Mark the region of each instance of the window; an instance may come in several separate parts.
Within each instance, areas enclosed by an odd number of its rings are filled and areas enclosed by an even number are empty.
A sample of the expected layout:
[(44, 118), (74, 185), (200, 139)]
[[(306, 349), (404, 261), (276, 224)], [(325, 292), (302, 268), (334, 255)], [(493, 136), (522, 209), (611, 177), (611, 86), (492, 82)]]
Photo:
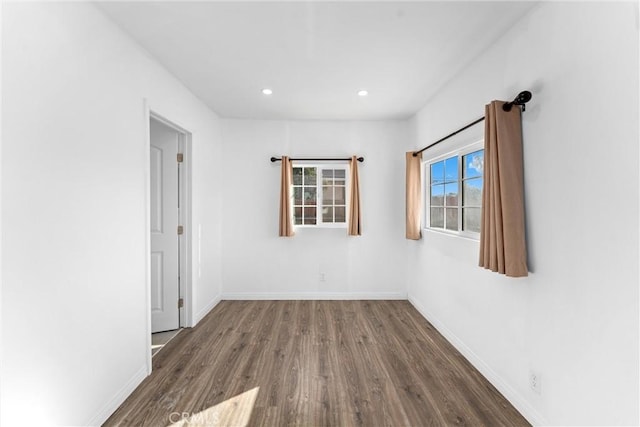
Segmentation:
[(293, 221), (295, 226), (305, 226), (346, 227), (346, 217), (347, 207), (346, 203), (347, 185), (347, 167), (334, 165), (299, 165), (293, 164)]
[(425, 198), (427, 204), (426, 213), (427, 228), (477, 236), (480, 230), (483, 177), (484, 149), (477, 150), (479, 144), (474, 144), (473, 148), (442, 158), (438, 158), (426, 163), (425, 176), (428, 183), (425, 187), (428, 194)]

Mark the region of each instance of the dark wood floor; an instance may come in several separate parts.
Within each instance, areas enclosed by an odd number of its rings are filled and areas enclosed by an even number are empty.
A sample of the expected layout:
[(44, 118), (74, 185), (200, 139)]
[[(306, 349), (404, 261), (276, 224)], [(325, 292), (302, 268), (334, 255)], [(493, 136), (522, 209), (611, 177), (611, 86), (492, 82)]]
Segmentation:
[[(457, 425), (480, 426), (529, 426), (527, 422), (485, 378), (406, 301), (222, 301), (196, 328), (184, 330), (153, 359), (153, 372), (106, 422), (106, 426), (165, 426), (178, 421), (178, 414), (195, 414), (259, 386), (253, 407), (248, 403), (249, 425), (294, 426), (440, 426)], [(223, 423), (217, 416), (212, 424)]]

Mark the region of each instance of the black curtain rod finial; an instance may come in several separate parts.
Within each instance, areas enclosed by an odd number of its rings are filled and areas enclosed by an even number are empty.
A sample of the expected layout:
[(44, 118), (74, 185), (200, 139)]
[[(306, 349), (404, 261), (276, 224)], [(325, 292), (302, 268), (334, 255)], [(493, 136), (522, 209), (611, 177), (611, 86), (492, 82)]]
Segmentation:
[(529, 91), (521, 91), (516, 97), (513, 101), (505, 103), (502, 107), (504, 111), (510, 111), (513, 105), (518, 105), (522, 106), (522, 111), (525, 111), (526, 107), (525, 104), (530, 101), (532, 97), (532, 93)]

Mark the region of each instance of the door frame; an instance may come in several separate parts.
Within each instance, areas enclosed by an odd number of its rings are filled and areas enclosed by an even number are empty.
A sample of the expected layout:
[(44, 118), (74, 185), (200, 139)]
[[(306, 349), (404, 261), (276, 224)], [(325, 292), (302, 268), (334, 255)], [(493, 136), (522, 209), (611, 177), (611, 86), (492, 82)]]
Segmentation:
[(145, 112), (144, 116), (146, 133), (144, 146), (145, 206), (145, 298), (147, 324), (146, 326), (145, 349), (147, 356), (147, 374), (151, 373), (152, 369), (151, 352), (151, 333), (152, 329), (151, 304), (151, 236), (150, 230), (151, 218), (151, 206), (150, 194), (151, 188), (150, 165), (150, 146), (151, 142), (150, 123), (152, 119), (157, 121), (175, 130), (179, 135), (179, 149), (183, 154), (183, 161), (179, 169), (179, 185), (180, 203), (179, 220), (184, 228), (184, 232), (179, 242), (179, 269), (180, 273), (179, 290), (179, 297), (183, 298), (184, 305), (179, 311), (179, 327), (191, 327), (193, 322), (192, 255), (192, 185), (191, 154), (192, 133), (182, 126), (149, 106), (146, 99), (144, 105)]

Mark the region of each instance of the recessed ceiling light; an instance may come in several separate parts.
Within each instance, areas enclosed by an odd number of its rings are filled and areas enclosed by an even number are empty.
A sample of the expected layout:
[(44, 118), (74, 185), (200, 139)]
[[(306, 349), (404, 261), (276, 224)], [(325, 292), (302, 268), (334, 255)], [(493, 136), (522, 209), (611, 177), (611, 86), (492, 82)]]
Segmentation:
[(361, 90), (357, 92), (358, 96), (359, 96), (363, 97), (368, 95), (368, 91), (366, 90)]
[(263, 90), (262, 88), (262, 93), (265, 95), (270, 95), (274, 92), (272, 90), (268, 88), (264, 88)]

